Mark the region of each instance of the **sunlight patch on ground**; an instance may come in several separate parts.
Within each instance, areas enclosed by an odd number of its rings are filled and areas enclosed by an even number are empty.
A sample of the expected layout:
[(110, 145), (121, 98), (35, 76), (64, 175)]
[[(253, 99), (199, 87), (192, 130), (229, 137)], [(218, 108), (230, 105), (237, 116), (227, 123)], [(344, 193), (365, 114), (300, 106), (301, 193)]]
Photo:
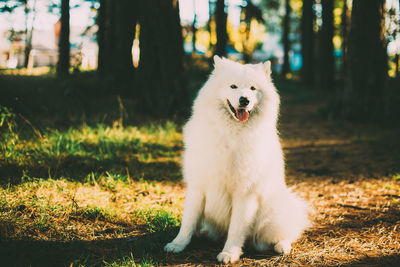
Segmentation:
[[(14, 228), (11, 232), (2, 233), (2, 238), (29, 238), (51, 240), (68, 238), (90, 240), (97, 238), (110, 236), (121, 237), (132, 235), (132, 230), (136, 235), (138, 231), (144, 233), (150, 229), (155, 232), (156, 226), (149, 226), (149, 222), (165, 223), (158, 227), (171, 227), (176, 226), (180, 219), (184, 197), (182, 185), (166, 184), (162, 182), (134, 181), (130, 179), (124, 180), (116, 180), (102, 175), (90, 177), (87, 182), (76, 182), (65, 179), (55, 180), (32, 179), (28, 182), (0, 189), (1, 212), (0, 216), (3, 226), (7, 226)], [(78, 236), (69, 236), (69, 231), (65, 232), (65, 227)], [(116, 235), (115, 231), (119, 228), (122, 232)], [(160, 216), (168, 217), (164, 222)], [(99, 227), (104, 233), (100, 233)], [(126, 231), (126, 227), (131, 230)]]

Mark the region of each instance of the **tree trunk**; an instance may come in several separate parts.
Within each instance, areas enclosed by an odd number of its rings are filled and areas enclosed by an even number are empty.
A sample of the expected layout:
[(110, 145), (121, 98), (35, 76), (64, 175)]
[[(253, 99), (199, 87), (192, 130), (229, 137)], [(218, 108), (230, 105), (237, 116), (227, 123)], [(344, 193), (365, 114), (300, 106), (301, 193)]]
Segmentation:
[(57, 75), (60, 77), (65, 77), (69, 75), (70, 59), (70, 43), (69, 39), (70, 29), (69, 19), (70, 21), (69, 6), (69, 0), (61, 0), (61, 27), (58, 51), (59, 49), (59, 55), (57, 67)]
[(112, 65), (114, 69), (114, 73), (117, 80), (123, 82), (128, 80), (132, 80), (134, 72), (132, 53), (132, 49), (133, 41), (135, 36), (137, 19), (137, 1), (127, 0), (118, 0), (118, 4), (114, 3), (112, 4), (116, 5), (115, 12), (114, 16), (116, 20), (115, 23), (114, 32), (115, 40), (109, 40), (115, 44), (114, 48), (115, 50), (113, 54)]
[(301, 72), (301, 78), (303, 83), (310, 86), (314, 83), (314, 67), (313, 69), (314, 63), (314, 31), (313, 29), (314, 25), (314, 21), (313, 0), (304, 0), (303, 2), (301, 24), (301, 30), (302, 34), (301, 37), (302, 51), (301, 49), (302, 55), (302, 60), (303, 62)]
[(102, 78), (106, 78), (113, 83), (113, 89), (116, 93), (133, 92), (132, 88), (132, 82), (134, 78), (134, 70), (132, 56), (132, 46), (135, 35), (138, 12), (138, 2), (130, 0), (120, 0), (116, 2), (112, 0), (100, 0), (100, 7), (97, 22), (99, 27), (98, 34), (98, 43), (99, 47), (98, 62), (98, 71)]
[(141, 10), (139, 18), (140, 27), (140, 35), (139, 39), (140, 47), (140, 61), (137, 75), (140, 92), (138, 90), (138, 97), (140, 109), (152, 114), (167, 115), (188, 111), (189, 102), (184, 73), (183, 56), (184, 56), (182, 31), (180, 22), (179, 11), (179, 5), (177, 0), (148, 0), (141, 2)]
[(225, 1), (223, 0), (217, 0), (216, 5), (215, 19), (216, 21), (216, 29), (217, 41), (216, 45), (215, 54), (219, 56), (225, 56), (226, 54), (226, 48), (228, 39), (227, 28), (227, 14), (225, 11)]
[[(398, 47), (396, 56), (395, 57), (396, 74), (396, 78), (399, 79), (400, 79), (400, 48)], [(397, 33), (398, 39), (400, 36), (400, 16), (399, 19), (397, 22)], [(399, 10), (400, 8), (400, 0), (399, 1)]]
[(346, 89), (344, 110), (346, 115), (350, 118), (356, 120), (375, 120), (380, 118), (384, 111), (384, 97), (387, 78), (387, 57), (385, 31), (385, 0), (376, 0), (372, 1), (358, 0), (353, 0), (353, 7), (351, 17), (351, 30), (349, 36), (349, 77)]
[(97, 20), (96, 22), (98, 26), (97, 36), (98, 50), (98, 63), (97, 70), (100, 75), (100, 77), (104, 77), (105, 71), (106, 73), (107, 63), (107, 53), (106, 32), (106, 22), (107, 16), (106, 17), (107, 8), (107, 0), (100, 0), (100, 7), (98, 13)]
[(195, 9), (194, 10), (194, 16), (192, 26), (192, 53), (195, 54), (197, 53), (196, 46), (196, 34), (197, 30), (196, 25), (197, 21), (197, 17)]
[(323, 0), (322, 3), (322, 23), (321, 36), (320, 47), (321, 51), (320, 62), (320, 85), (321, 89), (331, 91), (334, 87), (334, 77), (335, 69), (333, 39), (334, 26), (333, 15), (334, 0)]
[(208, 1), (209, 11), (209, 19), (207, 25), (207, 30), (209, 33), (209, 51), (214, 51), (214, 49), (212, 41), (212, 27), (211, 25), (213, 21), (213, 7), (212, 0), (210, 0)]
[(348, 42), (349, 24), (350, 26), (349, 20), (350, 18), (347, 0), (343, 0), (343, 6), (341, 18), (341, 24), (342, 46), (341, 71), (341, 75), (344, 79), (345, 78), (348, 71)]
[(290, 28), (290, 19), (291, 13), (290, 0), (285, 0), (285, 15), (283, 21), (283, 32), (282, 41), (284, 48), (284, 53), (283, 64), (281, 72), (282, 79), (286, 79), (288, 74), (290, 73), (290, 64), (289, 60), (290, 42), (289, 38)]
[[(30, 12), (28, 1), (25, 1), (24, 5), (25, 19), (25, 42), (24, 61), (24, 67), (27, 68), (28, 66), (30, 53), (32, 48), (32, 40), (33, 22), (30, 31), (28, 28), (29, 10)], [(35, 1), (34, 5), (36, 5), (36, 0)]]

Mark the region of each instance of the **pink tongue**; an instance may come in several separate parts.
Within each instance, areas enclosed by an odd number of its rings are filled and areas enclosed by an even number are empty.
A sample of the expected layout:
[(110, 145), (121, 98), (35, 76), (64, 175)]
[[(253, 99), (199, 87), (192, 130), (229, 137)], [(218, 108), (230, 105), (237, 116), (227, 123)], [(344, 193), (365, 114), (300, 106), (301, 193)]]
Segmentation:
[(241, 121), (245, 121), (247, 120), (249, 116), (248, 112), (244, 109), (238, 109), (236, 112), (237, 118)]

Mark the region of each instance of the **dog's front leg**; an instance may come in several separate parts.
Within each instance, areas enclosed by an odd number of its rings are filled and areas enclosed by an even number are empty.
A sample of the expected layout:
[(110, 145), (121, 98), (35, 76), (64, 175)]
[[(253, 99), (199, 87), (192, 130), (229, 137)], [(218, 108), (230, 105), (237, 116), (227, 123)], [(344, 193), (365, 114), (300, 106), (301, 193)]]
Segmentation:
[(227, 240), (224, 247), (222, 252), (217, 256), (218, 262), (229, 263), (233, 263), (239, 259), (242, 252), (242, 247), (244, 243), (252, 223), (253, 223), (255, 214), (256, 214), (258, 207), (258, 203), (256, 197), (252, 195), (248, 194), (234, 194), (232, 201), (232, 212), (228, 234)]
[(184, 211), (181, 227), (178, 234), (174, 240), (166, 245), (163, 249), (167, 252), (179, 253), (189, 244), (197, 225), (204, 208), (204, 194), (193, 188), (188, 188), (186, 195)]

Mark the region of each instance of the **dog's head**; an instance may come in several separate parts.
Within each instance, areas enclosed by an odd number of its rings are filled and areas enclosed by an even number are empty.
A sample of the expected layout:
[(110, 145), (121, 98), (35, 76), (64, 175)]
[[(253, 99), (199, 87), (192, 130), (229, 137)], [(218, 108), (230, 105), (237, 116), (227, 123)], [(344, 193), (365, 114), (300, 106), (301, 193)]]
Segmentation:
[(214, 56), (214, 64), (215, 68), (213, 74), (214, 78), (218, 82), (219, 94), (219, 99), (224, 107), (236, 121), (243, 122), (247, 121), (259, 109), (267, 90), (265, 85), (268, 81), (270, 74), (270, 62), (268, 61), (258, 64), (248, 64), (244, 65), (227, 59)]

